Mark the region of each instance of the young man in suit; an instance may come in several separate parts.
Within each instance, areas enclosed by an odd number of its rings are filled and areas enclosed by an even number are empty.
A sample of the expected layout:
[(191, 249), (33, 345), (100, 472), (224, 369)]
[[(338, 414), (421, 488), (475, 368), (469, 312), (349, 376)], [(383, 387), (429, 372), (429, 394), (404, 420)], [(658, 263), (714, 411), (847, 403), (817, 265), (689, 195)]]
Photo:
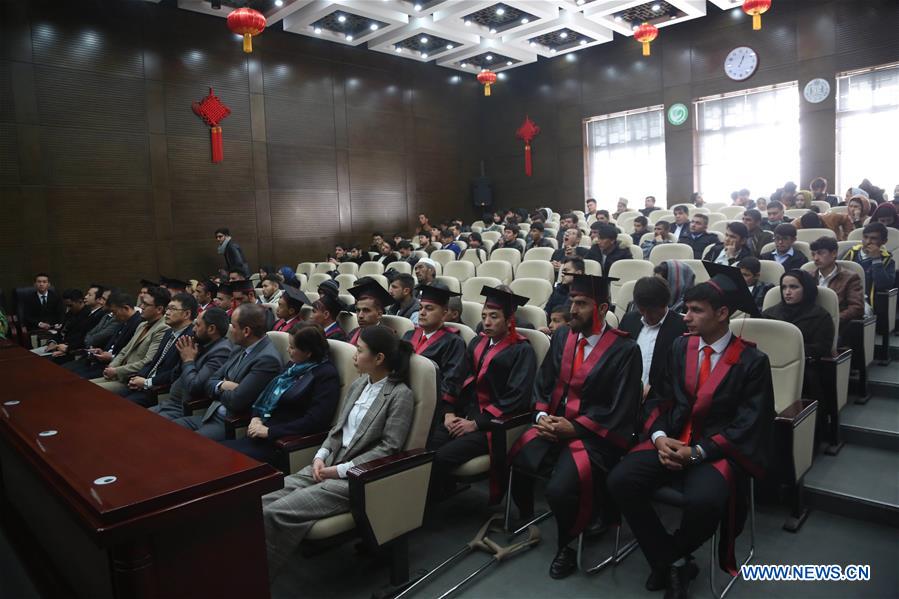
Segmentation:
[(85, 379), (95, 379), (102, 376), (104, 370), (130, 342), (136, 330), (142, 323), (142, 314), (135, 309), (135, 302), (130, 295), (122, 293), (113, 293), (107, 303), (117, 327), (103, 348), (93, 347), (87, 350), (85, 358), (68, 363), (63, 366)]
[[(51, 357), (55, 363), (62, 364), (75, 358), (75, 352), (84, 348), (86, 335), (98, 324), (105, 314), (103, 307), (103, 295), (104, 289), (100, 286), (92, 284), (83, 296), (76, 300), (81, 303), (82, 308), (77, 312), (77, 319), (70, 321), (64, 329), (63, 336), (59, 343), (52, 343), (47, 347), (52, 350)], [(75, 298), (70, 298), (73, 306), (77, 303)]]
[(348, 342), (356, 346), (363, 329), (370, 326), (378, 326), (386, 308), (394, 302), (393, 298), (379, 282), (369, 277), (362, 277), (356, 281), (356, 285), (348, 290), (356, 300), (356, 309), (357, 321), (359, 326), (348, 334)]
[(99, 318), (97, 324), (85, 334), (84, 343), (84, 348), (101, 348), (105, 347), (120, 325), (111, 311), (109, 304), (109, 300), (113, 293), (112, 289), (104, 288), (97, 301)]
[(762, 254), (759, 259), (766, 260), (774, 260), (783, 266), (784, 271), (788, 271), (798, 269), (808, 261), (805, 255), (797, 250), (793, 246), (797, 236), (797, 229), (791, 224), (780, 224), (774, 231), (774, 235), (775, 251)]
[(759, 311), (761, 311), (764, 302), (764, 298), (767, 293), (774, 285), (760, 281), (760, 276), (761, 264), (757, 258), (751, 256), (742, 259), (736, 266), (738, 266), (751, 295), (751, 296)]
[(752, 253), (747, 244), (748, 231), (746, 226), (741, 222), (728, 222), (725, 233), (725, 242), (715, 244), (705, 257), (704, 260), (730, 266), (734, 265), (744, 258), (752, 256)]
[(704, 249), (709, 245), (717, 244), (719, 241), (717, 235), (707, 232), (709, 218), (706, 214), (698, 213), (692, 216), (690, 224), (690, 232), (685, 236), (680, 237), (679, 242), (684, 243), (692, 247), (694, 254), (694, 259), (701, 259)]
[(607, 276), (612, 264), (616, 261), (630, 259), (632, 258), (631, 252), (624, 248), (620, 247), (617, 238), (618, 232), (616, 227), (608, 223), (604, 223), (594, 222), (591, 226), (591, 230), (590, 234), (593, 241), (593, 245), (588, 252), (586, 258), (594, 260), (600, 263), (603, 275)]
[(536, 416), (534, 426), (524, 433), (509, 451), (515, 470), (512, 477), (512, 495), (522, 517), (528, 519), (533, 515), (533, 475), (549, 476), (545, 496), (556, 519), (558, 550), (550, 568), (550, 577), (558, 579), (570, 576), (577, 567), (575, 549), (569, 546), (592, 521), (595, 507), (609, 508), (608, 502), (603, 499), (606, 474), (625, 452), (632, 436), (641, 396), (641, 359), (638, 346), (625, 332), (607, 326), (605, 318), (609, 305), (609, 278), (577, 274), (571, 285), (571, 324), (556, 331), (535, 382)]
[(300, 290), (294, 287), (288, 285), (284, 287), (284, 292), (279, 299), (276, 311), (276, 315), (278, 319), (273, 326), (271, 330), (281, 332), (291, 332), (294, 327), (302, 320), (301, 310), (304, 305), (312, 305), (308, 297)]
[(644, 201), (645, 207), (639, 210), (644, 216), (649, 217), (650, 213), (654, 211), (659, 210), (659, 208), (655, 206), (656, 198), (653, 196), (646, 196)]
[(149, 409), (171, 420), (184, 416), (183, 404), (186, 400), (203, 397), (207, 381), (227, 360), (234, 348), (227, 336), (230, 320), (226, 312), (220, 308), (210, 307), (197, 317), (194, 328), (194, 335), (181, 335), (174, 344), (179, 356), (179, 365), (176, 369), (168, 398)]
[[(730, 332), (730, 313), (738, 309), (753, 315), (759, 314), (737, 268), (704, 262), (711, 279), (686, 291), (687, 312), (683, 320), (693, 335), (677, 338), (670, 353), (665, 386), (660, 391), (661, 402), (644, 426), (642, 439), (608, 475), (608, 489), (627, 521), (652, 569), (645, 587), (651, 591), (667, 588), (666, 598), (686, 599), (689, 583), (699, 572), (690, 555), (715, 532), (722, 520), (730, 533), (737, 520), (736, 501), (746, 496), (747, 475), (761, 476), (767, 464), (775, 413), (773, 386), (768, 356)], [(685, 501), (679, 528), (672, 534), (667, 532), (652, 504), (653, 491), (671, 483), (682, 484)], [(725, 546), (718, 549), (728, 570), (736, 573), (729, 533), (721, 535)]]
[(240, 304), (231, 316), (231, 340), (236, 347), (226, 361), (207, 381), (204, 391), (213, 401), (202, 416), (184, 416), (173, 420), (178, 424), (216, 441), (225, 440), (225, 420), (227, 416), (246, 412), (268, 384), (283, 368), (282, 356), (266, 334), (265, 308), (255, 304)]
[(671, 232), (677, 241), (680, 241), (689, 235), (690, 231), (690, 225), (689, 210), (686, 205), (680, 204), (673, 207), (674, 221), (671, 227)]
[(24, 323), (28, 330), (47, 331), (61, 324), (63, 316), (63, 304), (59, 296), (50, 286), (49, 275), (42, 272), (35, 275), (34, 280), (35, 293), (29, 295), (24, 299), (23, 312)]
[(327, 280), (318, 287), (319, 299), (312, 303), (313, 312), (310, 316), (309, 321), (322, 327), (326, 338), (338, 341), (347, 341), (346, 333), (337, 322), (338, 315), (343, 311), (347, 311), (347, 307), (339, 300), (339, 288), (334, 280)]
[(119, 391), (119, 395), (143, 407), (149, 407), (155, 404), (155, 392), (166, 392), (173, 381), (180, 367), (180, 356), (175, 346), (181, 336), (191, 336), (193, 332), (193, 323), (197, 316), (198, 306), (196, 299), (191, 295), (183, 292), (175, 295), (166, 308), (164, 318), (169, 330), (165, 333), (153, 358), (135, 375), (128, 380), (127, 389)]
[(241, 248), (232, 238), (228, 228), (223, 227), (216, 230), (215, 234), (215, 238), (218, 244), (218, 253), (224, 256), (227, 271), (235, 269), (242, 273), (244, 277), (249, 276), (250, 271), (248, 263)]

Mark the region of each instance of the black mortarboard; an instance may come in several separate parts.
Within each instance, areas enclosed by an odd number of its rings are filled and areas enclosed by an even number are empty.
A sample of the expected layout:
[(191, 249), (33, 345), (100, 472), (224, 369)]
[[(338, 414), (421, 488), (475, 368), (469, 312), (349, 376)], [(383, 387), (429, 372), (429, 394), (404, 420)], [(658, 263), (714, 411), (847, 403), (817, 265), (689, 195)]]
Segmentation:
[(252, 281), (248, 280), (239, 280), (230, 282), (230, 287), (232, 292), (239, 292), (248, 293), (254, 291), (254, 285)]
[(758, 308), (752, 297), (739, 268), (706, 261), (703, 261), (703, 265), (711, 278), (706, 282), (722, 296), (724, 304), (732, 311), (740, 310), (752, 316), (760, 316)]
[(610, 303), (610, 293), (609, 289), (610, 283), (618, 280), (618, 278), (581, 274), (575, 274), (569, 288), (569, 296), (578, 295), (586, 295), (598, 303), (596, 304)]
[(141, 279), (139, 283), (143, 287), (154, 287), (159, 285), (159, 282), (149, 280), (145, 279)]
[(485, 306), (501, 309), (505, 315), (512, 315), (519, 306), (523, 306), (528, 303), (529, 298), (496, 288), (485, 286), (481, 288), (481, 295), (486, 297)]
[(420, 296), (419, 301), (433, 303), (446, 307), (451, 297), (462, 295), (451, 291), (444, 285), (420, 285), (418, 288), (420, 292)]
[(372, 299), (379, 303), (383, 309), (394, 303), (394, 299), (382, 285), (374, 279), (366, 278), (366, 280), (358, 280), (356, 285), (348, 290), (355, 298), (357, 302), (362, 299), (367, 298)]
[(292, 307), (298, 311), (305, 305), (311, 304), (309, 298), (300, 290), (291, 286), (285, 286), (284, 291), (285, 301)]
[(214, 282), (210, 280), (205, 280), (201, 282), (204, 286), (209, 294), (213, 296), (218, 292), (219, 286)]
[(169, 278), (164, 276), (160, 276), (160, 284), (171, 290), (185, 290), (188, 285), (186, 282), (177, 279)]
[(232, 295), (233, 291), (232, 292), (232, 287), (230, 282), (224, 282), (218, 286), (217, 292), (226, 294), (227, 295)]

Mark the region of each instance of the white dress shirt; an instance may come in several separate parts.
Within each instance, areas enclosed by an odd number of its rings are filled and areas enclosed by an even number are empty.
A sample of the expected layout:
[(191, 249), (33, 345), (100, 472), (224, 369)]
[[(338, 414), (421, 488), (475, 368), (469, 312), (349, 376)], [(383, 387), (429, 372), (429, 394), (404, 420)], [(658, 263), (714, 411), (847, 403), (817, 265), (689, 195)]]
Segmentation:
[(782, 265), (788, 258), (794, 255), (794, 250), (792, 246), (787, 252), (782, 254), (777, 251), (773, 252), (773, 256), (776, 262)]
[(636, 340), (641, 352), (642, 362), (643, 366), (642, 373), (642, 382), (644, 387), (648, 384), (655, 344), (661, 327), (667, 317), (669, 312), (667, 309), (664, 315), (655, 325), (649, 325), (643, 317), (641, 320), (643, 325)]
[[(586, 337), (587, 342), (584, 348), (584, 353), (583, 360), (586, 361), (601, 338), (607, 327), (605, 323), (604, 323), (600, 333)], [(539, 422), (542, 417), (548, 415), (548, 413), (544, 411), (540, 411), (535, 418), (535, 422)], [(578, 335), (577, 343), (579, 344), (584, 337), (583, 333)], [(563, 402), (567, 400), (567, 396), (563, 401)]]
[[(342, 448), (347, 449), (355, 436), (361, 423), (377, 397), (381, 392), (389, 377), (385, 377), (374, 383), (370, 380), (352, 407), (342, 430)], [(354, 466), (354, 462), (350, 461), (336, 465), (338, 477), (342, 479), (346, 478), (348, 470)], [(330, 454), (330, 449), (323, 447), (317, 451), (315, 458), (325, 460)]]

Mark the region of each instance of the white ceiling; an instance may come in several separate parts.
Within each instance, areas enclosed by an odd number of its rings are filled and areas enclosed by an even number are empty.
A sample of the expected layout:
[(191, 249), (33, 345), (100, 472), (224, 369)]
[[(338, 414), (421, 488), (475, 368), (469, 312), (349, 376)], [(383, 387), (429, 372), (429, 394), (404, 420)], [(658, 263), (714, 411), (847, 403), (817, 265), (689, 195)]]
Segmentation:
[[(650, 18), (660, 28), (706, 15), (706, 0), (302, 0), (259, 0), (250, 4), (265, 9), (268, 27), (351, 46), (364, 46), (371, 50), (394, 54), (407, 59), (427, 62), (473, 74), (485, 66), (499, 72), (537, 61), (539, 57), (551, 59), (566, 53), (612, 41), (614, 34), (630, 36), (636, 19)], [(221, 9), (213, 9), (209, 0), (178, 0), (179, 8), (225, 18), (234, 6), (246, 4), (240, 1), (223, 0)], [(722, 9), (738, 8), (742, 0), (708, 0)]]

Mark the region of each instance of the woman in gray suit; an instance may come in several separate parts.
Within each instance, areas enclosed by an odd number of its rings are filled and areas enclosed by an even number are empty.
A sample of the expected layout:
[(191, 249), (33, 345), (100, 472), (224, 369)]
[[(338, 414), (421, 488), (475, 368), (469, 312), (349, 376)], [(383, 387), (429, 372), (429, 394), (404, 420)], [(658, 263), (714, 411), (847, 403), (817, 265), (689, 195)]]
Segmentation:
[(396, 453), (404, 446), (410, 430), (413, 416), (413, 394), (408, 385), (409, 365), (412, 349), (409, 343), (399, 340), (388, 327), (366, 327), (361, 333), (355, 358), (356, 367), (361, 375), (350, 387), (338, 421), (315, 456), (313, 464), (286, 478), (282, 489), (262, 497), (270, 579), (274, 577), (291, 557), (317, 520), (350, 511), (347, 472), (355, 466)]

